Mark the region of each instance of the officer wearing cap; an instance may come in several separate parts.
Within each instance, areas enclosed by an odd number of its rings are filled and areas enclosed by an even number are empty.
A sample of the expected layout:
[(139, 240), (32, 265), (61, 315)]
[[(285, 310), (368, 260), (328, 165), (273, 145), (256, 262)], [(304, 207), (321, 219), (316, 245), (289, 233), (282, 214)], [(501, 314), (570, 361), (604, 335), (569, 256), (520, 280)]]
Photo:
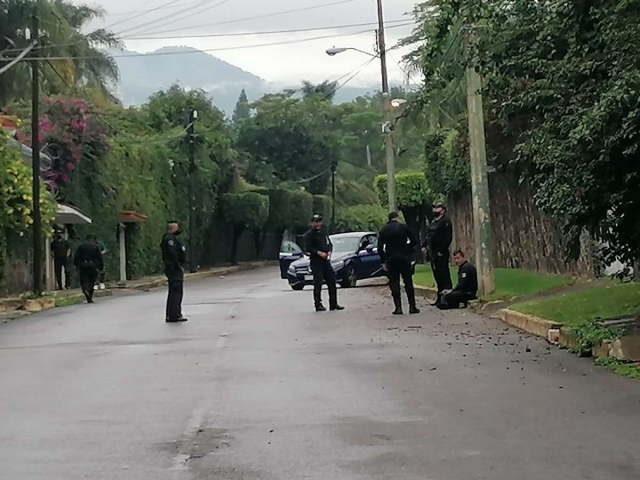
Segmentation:
[(328, 234), (323, 227), (323, 216), (315, 214), (311, 221), (311, 228), (305, 233), (304, 238), (305, 249), (310, 259), (310, 264), (313, 276), (314, 286), (314, 296), (315, 308), (317, 312), (323, 312), (327, 310), (322, 303), (321, 291), (323, 283), (326, 283), (329, 291), (329, 306), (331, 311), (345, 310), (338, 304), (337, 295), (336, 277), (330, 261), (332, 249), (332, 244)]
[(412, 273), (411, 254), (419, 242), (416, 236), (407, 225), (399, 222), (399, 214), (392, 211), (389, 215), (389, 223), (382, 228), (379, 234), (378, 252), (389, 277), (392, 295), (395, 306), (394, 315), (403, 315), (400, 286), (400, 280), (402, 276), (410, 307), (410, 314), (416, 314), (421, 313), (416, 304)]
[(452, 281), (449, 266), (450, 248), (452, 241), (453, 233), (452, 224), (446, 213), (446, 207), (442, 204), (435, 204), (433, 207), (434, 218), (430, 224), (428, 229), (425, 247), (428, 251), (431, 261), (432, 269), (438, 292), (438, 297), (434, 305), (438, 304), (442, 298), (442, 293), (446, 290), (452, 290)]
[(168, 281), (168, 295), (166, 307), (166, 322), (172, 323), (177, 322), (184, 322), (188, 320), (182, 314), (182, 305), (184, 281), (184, 270), (183, 266), (186, 261), (186, 249), (179, 240), (178, 237), (181, 233), (178, 222), (174, 221), (168, 222), (167, 233), (163, 236), (161, 244), (163, 264)]

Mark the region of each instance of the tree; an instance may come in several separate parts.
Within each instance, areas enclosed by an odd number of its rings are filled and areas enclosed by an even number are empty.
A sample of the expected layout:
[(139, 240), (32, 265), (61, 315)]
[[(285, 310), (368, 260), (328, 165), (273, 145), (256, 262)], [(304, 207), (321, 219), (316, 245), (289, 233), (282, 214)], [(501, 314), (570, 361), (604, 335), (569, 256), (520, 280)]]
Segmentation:
[(265, 225), (268, 219), (269, 213), (269, 197), (255, 192), (247, 192), (245, 193), (231, 193), (225, 194), (222, 198), (224, 209), (224, 213), (226, 220), (233, 228), (232, 257), (232, 263), (237, 266), (238, 239), (247, 228), (259, 232)]
[(319, 84), (314, 84), (308, 81), (303, 81), (301, 91), (305, 97), (312, 97), (316, 96), (323, 100), (332, 101), (334, 98), (336, 93), (339, 86), (337, 82), (325, 81)]
[[(75, 5), (64, 0), (40, 0), (38, 4), (38, 15), (41, 21), (41, 27), (46, 36), (46, 45), (37, 50), (39, 56), (52, 58), (43, 62), (42, 88), (46, 94), (74, 94), (79, 89), (99, 92), (105, 98), (113, 99), (109, 87), (118, 80), (119, 74), (115, 60), (103, 48), (120, 48), (121, 44), (113, 32), (103, 29), (98, 29), (88, 33), (83, 33), (90, 22), (103, 17), (104, 10), (83, 5)], [(24, 37), (25, 28), (31, 28), (31, 17), (34, 12), (35, 3), (22, 0), (3, 0), (0, 12), (0, 49), (6, 57), (15, 56), (31, 42)], [(20, 62), (0, 77), (0, 105), (6, 105), (17, 100), (29, 98), (31, 89), (30, 82), (30, 68), (27, 62)]]
[(234, 124), (246, 119), (250, 118), (250, 108), (246, 92), (243, 88), (237, 102), (233, 115), (232, 120)]
[(311, 193), (325, 193), (330, 175), (331, 165), (337, 161), (339, 154), (339, 133), (333, 127), (340, 122), (330, 103), (315, 96), (304, 100), (295, 98), (291, 94), (267, 95), (255, 103), (256, 115), (241, 123), (238, 134), (237, 144), (251, 159), (254, 164), (271, 165), (274, 176), (280, 181), (306, 185)]
[[(396, 175), (396, 182), (398, 207), (403, 214), (408, 226), (418, 235), (419, 235), (426, 224), (431, 208), (433, 201), (433, 194), (429, 188), (424, 174), (419, 172), (404, 172)], [(387, 184), (387, 175), (379, 175), (375, 180), (374, 187), (378, 195), (379, 200), (382, 205), (388, 205)]]

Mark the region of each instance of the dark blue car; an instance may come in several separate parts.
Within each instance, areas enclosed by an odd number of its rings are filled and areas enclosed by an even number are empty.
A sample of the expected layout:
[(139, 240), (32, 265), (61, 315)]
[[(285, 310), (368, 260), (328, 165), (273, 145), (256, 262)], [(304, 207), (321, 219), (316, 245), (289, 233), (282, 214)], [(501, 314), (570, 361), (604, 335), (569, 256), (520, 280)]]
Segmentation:
[[(378, 234), (371, 232), (354, 232), (330, 236), (333, 246), (331, 262), (337, 277), (338, 283), (344, 288), (351, 288), (356, 286), (358, 280), (380, 277), (385, 275), (377, 248), (378, 242)], [(284, 242), (280, 256), (280, 266), (282, 278), (286, 277), (292, 289), (301, 290), (307, 285), (313, 285), (313, 279), (309, 259), (294, 242)]]

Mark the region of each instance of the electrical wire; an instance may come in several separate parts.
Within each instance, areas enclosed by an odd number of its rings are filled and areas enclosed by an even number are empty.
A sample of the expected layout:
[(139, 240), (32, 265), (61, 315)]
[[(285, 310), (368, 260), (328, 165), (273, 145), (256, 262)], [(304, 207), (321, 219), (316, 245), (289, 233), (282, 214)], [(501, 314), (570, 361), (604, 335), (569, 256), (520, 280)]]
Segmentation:
[(121, 35), (128, 32), (134, 31), (146, 26), (152, 25), (161, 21), (160, 25), (155, 25), (149, 29), (143, 30), (140, 34), (146, 33), (160, 27), (176, 22), (184, 20), (198, 14), (200, 14), (225, 4), (232, 0), (222, 0), (212, 5), (208, 5), (212, 0), (202, 0), (194, 7), (176, 15), (170, 15), (167, 20), (167, 16), (152, 20), (142, 24), (121, 31), (116, 34)]
[(10, 69), (24, 58), (38, 43), (34, 41), (17, 56), (14, 58), (6, 65), (0, 69), (0, 75), (4, 74), (4, 73)]
[(219, 22), (193, 26), (184, 27), (162, 32), (152, 32), (155, 33), (167, 33), (184, 30), (185, 29), (193, 29), (214, 26), (227, 25), (260, 19), (271, 18), (291, 13), (295, 13), (308, 11), (335, 6), (348, 3), (351, 3), (360, 0), (340, 0), (333, 2), (287, 10), (271, 13), (241, 18)]
[[(223, 33), (203, 34), (185, 35), (163, 36), (140, 36), (136, 35), (119, 37), (126, 40), (158, 40), (175, 39), (198, 38), (230, 37), (279, 34), (300, 33), (327, 30), (336, 30), (359, 27), (373, 26), (377, 26), (378, 22), (368, 22), (364, 23), (348, 24), (328, 26), (303, 28), (295, 29), (267, 31), (247, 32), (235, 32)], [(393, 24), (403, 22), (402, 26), (410, 25), (414, 22), (407, 22), (407, 18), (385, 22), (391, 28), (397, 26)], [(157, 32), (158, 35), (164, 32)]]
[[(329, 35), (319, 36), (301, 39), (287, 40), (258, 44), (213, 48), (209, 49), (166, 52), (166, 51), (147, 53), (135, 53), (120, 55), (111, 56), (116, 59), (123, 58), (157, 56), (176, 55), (180, 55), (197, 53), (201, 53), (240, 50), (275, 46), (295, 44), (319, 40), (326, 39), (359, 35), (371, 32), (371, 28), (366, 30), (339, 35)], [(102, 58), (98, 56), (65, 56), (37, 57), (33, 60), (85, 60)]]

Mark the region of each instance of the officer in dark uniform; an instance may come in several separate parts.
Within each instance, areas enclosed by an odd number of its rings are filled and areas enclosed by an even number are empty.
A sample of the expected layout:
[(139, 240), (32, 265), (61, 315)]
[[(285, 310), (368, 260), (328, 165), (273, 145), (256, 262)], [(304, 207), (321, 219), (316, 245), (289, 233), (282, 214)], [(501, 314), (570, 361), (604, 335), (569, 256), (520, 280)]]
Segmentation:
[(406, 224), (399, 222), (399, 216), (397, 212), (391, 212), (389, 216), (389, 223), (382, 228), (379, 235), (378, 251), (390, 279), (390, 288), (395, 306), (394, 315), (403, 315), (400, 286), (400, 280), (402, 276), (410, 307), (410, 314), (416, 314), (421, 313), (416, 306), (415, 294), (412, 276), (413, 272), (411, 258), (414, 248), (419, 244), (416, 236)]
[(165, 271), (168, 281), (168, 295), (166, 307), (166, 322), (172, 323), (177, 322), (186, 322), (187, 320), (182, 314), (182, 304), (184, 285), (184, 271), (183, 266), (186, 261), (186, 250), (179, 240), (180, 230), (178, 222), (174, 221), (169, 221), (167, 229), (167, 233), (164, 235), (161, 243), (162, 255)]
[(336, 277), (330, 259), (333, 246), (329, 237), (323, 227), (323, 217), (320, 215), (314, 215), (311, 224), (311, 228), (305, 233), (304, 238), (305, 249), (310, 258), (310, 264), (313, 276), (314, 284), (314, 296), (315, 308), (317, 312), (323, 312), (327, 309), (323, 306), (321, 292), (323, 283), (326, 282), (329, 293), (329, 305), (331, 311), (339, 311), (345, 309), (338, 304), (337, 295)]
[(55, 234), (53, 241), (51, 243), (51, 249), (54, 260), (54, 267), (57, 290), (63, 290), (62, 274), (64, 269), (65, 278), (64, 289), (70, 289), (71, 282), (70, 261), (70, 256), (71, 248), (69, 242), (63, 237), (62, 232), (58, 230)]
[(433, 205), (434, 220), (429, 225), (427, 236), (427, 240), (425, 245), (431, 260), (432, 269), (438, 292), (438, 298), (434, 305), (437, 305), (441, 299), (443, 290), (451, 290), (453, 285), (449, 268), (450, 247), (452, 242), (453, 232), (452, 224), (446, 213), (446, 207), (442, 204)]
[(443, 310), (460, 308), (461, 305), (466, 307), (469, 301), (477, 298), (478, 281), (476, 268), (470, 263), (466, 259), (464, 254), (461, 250), (457, 250), (454, 254), (454, 261), (459, 268), (458, 273), (458, 283), (453, 290), (444, 290), (442, 298), (437, 307)]
[(74, 256), (74, 264), (79, 274), (79, 279), (82, 290), (88, 303), (93, 303), (93, 297), (96, 280), (99, 271), (104, 268), (102, 254), (96, 242), (96, 237), (92, 235), (88, 235), (85, 242), (78, 247)]

